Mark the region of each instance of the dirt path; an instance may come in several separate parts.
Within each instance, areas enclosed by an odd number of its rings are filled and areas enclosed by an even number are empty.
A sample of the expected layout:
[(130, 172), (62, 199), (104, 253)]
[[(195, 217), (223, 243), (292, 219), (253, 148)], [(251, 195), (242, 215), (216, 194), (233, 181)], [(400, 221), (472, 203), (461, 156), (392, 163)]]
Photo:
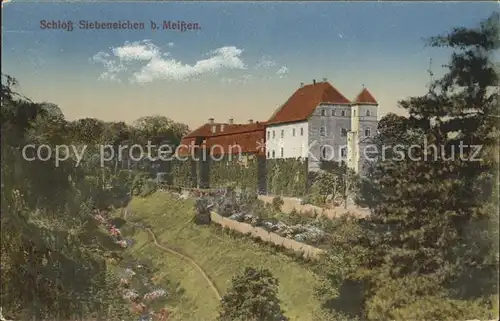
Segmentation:
[[(162, 250), (178, 257), (188, 262), (197, 269), (211, 288), (213, 292), (219, 301), (221, 300), (221, 296), (219, 291), (213, 282), (206, 273), (193, 259), (166, 246), (159, 244), (155, 235), (151, 229), (143, 227), (138, 225), (133, 225), (143, 229), (147, 231), (152, 238), (155, 246)], [(129, 209), (125, 208), (123, 214), (123, 218), (126, 219), (129, 214)]]

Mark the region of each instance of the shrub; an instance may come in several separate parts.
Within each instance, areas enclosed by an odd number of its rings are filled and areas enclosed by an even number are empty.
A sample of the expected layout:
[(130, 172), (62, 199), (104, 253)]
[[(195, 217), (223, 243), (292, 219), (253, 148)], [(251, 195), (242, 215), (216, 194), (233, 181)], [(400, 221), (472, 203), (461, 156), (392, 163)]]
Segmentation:
[(284, 205), (284, 201), (283, 200), (280, 196), (275, 196), (277, 197), (274, 197), (271, 204), (272, 204), (272, 208), (276, 211), (281, 211), (281, 207)]
[(226, 295), (222, 298), (220, 312), (218, 320), (221, 321), (282, 321), (287, 320), (283, 314), (278, 297), (278, 293), (279, 281), (266, 269), (255, 269), (248, 266), (243, 272), (232, 279), (232, 283)]

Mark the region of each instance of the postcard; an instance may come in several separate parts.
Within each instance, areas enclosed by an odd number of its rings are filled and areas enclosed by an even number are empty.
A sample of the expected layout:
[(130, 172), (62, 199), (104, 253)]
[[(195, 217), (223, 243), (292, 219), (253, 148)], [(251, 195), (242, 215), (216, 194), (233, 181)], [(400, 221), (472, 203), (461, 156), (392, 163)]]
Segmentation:
[(211, 321), (446, 320), (498, 320), (498, 183), (500, 22), (497, 2), (310, 2), (42, 1), (2, 0), (2, 287), (1, 320)]

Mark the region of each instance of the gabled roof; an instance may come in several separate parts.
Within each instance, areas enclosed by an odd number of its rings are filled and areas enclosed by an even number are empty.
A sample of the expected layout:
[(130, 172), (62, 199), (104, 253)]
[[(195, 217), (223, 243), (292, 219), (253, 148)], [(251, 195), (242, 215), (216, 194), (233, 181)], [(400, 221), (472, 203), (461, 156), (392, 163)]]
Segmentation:
[(268, 125), (306, 120), (314, 111), (317, 106), (321, 103), (342, 104), (350, 104), (350, 101), (329, 83), (327, 82), (320, 82), (315, 84), (310, 84), (298, 89), (275, 113), (267, 122)]
[(378, 105), (378, 103), (371, 93), (367, 90), (369, 89), (364, 88), (356, 98), (354, 102), (354, 104), (373, 104)]
[[(265, 140), (265, 122), (256, 122), (249, 124), (243, 124), (207, 123), (182, 138), (180, 145), (177, 151), (179, 155), (184, 156), (189, 155), (194, 147), (196, 149), (196, 138), (203, 138), (205, 143), (203, 145), (209, 148), (215, 145), (219, 145), (215, 152), (229, 154), (238, 152), (264, 154), (264, 149), (258, 147), (264, 143), (258, 143)], [(213, 134), (212, 130), (212, 126), (216, 126), (217, 131)], [(237, 144), (241, 149), (231, 149)], [(224, 125), (222, 132), (220, 125)]]

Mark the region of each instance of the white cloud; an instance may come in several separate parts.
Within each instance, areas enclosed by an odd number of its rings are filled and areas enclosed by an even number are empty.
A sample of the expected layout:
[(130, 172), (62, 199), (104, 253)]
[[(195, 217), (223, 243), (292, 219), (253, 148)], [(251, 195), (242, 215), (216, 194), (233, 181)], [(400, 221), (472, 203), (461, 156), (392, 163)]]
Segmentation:
[(235, 47), (222, 47), (211, 52), (211, 57), (197, 61), (194, 65), (185, 64), (172, 58), (168, 59), (159, 57), (154, 57), (139, 71), (134, 73), (132, 80), (136, 82), (143, 83), (150, 82), (157, 79), (182, 80), (188, 79), (208, 73), (214, 73), (223, 69), (247, 69), (240, 57), (243, 51)]
[(272, 60), (269, 56), (263, 56), (256, 65), (256, 68), (260, 68), (267, 69), (276, 66), (276, 62)]
[(126, 42), (123, 46), (119, 47), (112, 48), (112, 52), (119, 60), (124, 61), (133, 61), (137, 60), (142, 61), (146, 61), (151, 59), (160, 55), (160, 51), (158, 47), (153, 44), (148, 40), (145, 40), (141, 42), (134, 42), (132, 43)]
[(282, 66), (276, 73), (280, 78), (284, 78), (288, 73), (289, 72), (289, 68), (285, 66)]
[(94, 62), (102, 64), (107, 70), (98, 77), (102, 80), (117, 81), (121, 81), (117, 76), (120, 72), (128, 70), (121, 62), (110, 59), (111, 55), (103, 52), (98, 52), (92, 59)]
[[(111, 48), (111, 53), (100, 52), (91, 59), (95, 62), (101, 64), (107, 69), (99, 78), (101, 79), (118, 80), (118, 74), (128, 70), (127, 65), (129, 66), (133, 63), (145, 63), (145, 65), (140, 66), (138, 71), (134, 72), (131, 79), (132, 82), (145, 83), (160, 79), (179, 80), (184, 80), (199, 76), (203, 74), (211, 73), (215, 73), (222, 70), (242, 70), (247, 68), (241, 57), (243, 50), (232, 46), (221, 47), (210, 52), (208, 58), (199, 60), (192, 65), (183, 63), (171, 57), (169, 52), (162, 53), (160, 48), (152, 43), (148, 39), (140, 42), (126, 42), (123, 46)], [(171, 47), (173, 43), (167, 45)]]
[[(176, 45), (171, 41), (162, 48), (147, 40), (134, 42), (125, 42), (122, 46), (112, 47), (106, 52), (98, 52), (91, 60), (95, 63), (101, 64), (106, 70), (98, 77), (102, 80), (120, 81), (126, 72), (125, 78), (129, 78), (130, 82), (143, 84), (159, 80), (183, 81), (199, 77), (206, 74), (221, 74), (221, 81), (227, 83), (244, 83), (254, 78), (251, 74), (228, 76), (222, 73), (228, 71), (240, 71), (249, 69), (242, 59), (244, 50), (233, 46), (224, 46), (208, 52), (204, 57), (191, 64), (182, 61), (178, 58), (174, 58), (167, 48), (171, 48)], [(278, 65), (268, 56), (263, 56), (257, 64), (256, 68), (270, 69)], [(281, 79), (287, 74), (289, 69), (283, 65), (276, 73)]]

